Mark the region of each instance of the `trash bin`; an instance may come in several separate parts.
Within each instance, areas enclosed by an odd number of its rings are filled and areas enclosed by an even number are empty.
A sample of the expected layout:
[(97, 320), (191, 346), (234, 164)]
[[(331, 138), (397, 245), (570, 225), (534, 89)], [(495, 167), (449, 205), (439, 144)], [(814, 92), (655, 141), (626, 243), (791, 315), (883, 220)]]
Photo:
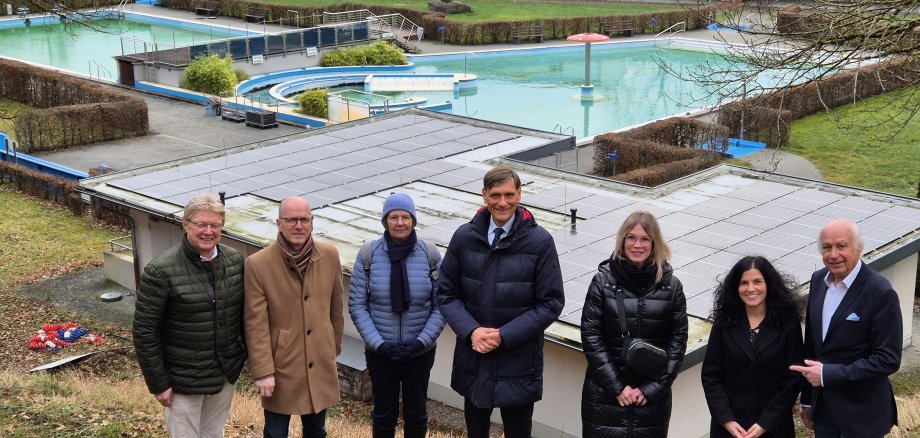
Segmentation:
[(209, 104), (205, 106), (205, 115), (208, 116), (214, 116), (218, 115), (217, 106)]

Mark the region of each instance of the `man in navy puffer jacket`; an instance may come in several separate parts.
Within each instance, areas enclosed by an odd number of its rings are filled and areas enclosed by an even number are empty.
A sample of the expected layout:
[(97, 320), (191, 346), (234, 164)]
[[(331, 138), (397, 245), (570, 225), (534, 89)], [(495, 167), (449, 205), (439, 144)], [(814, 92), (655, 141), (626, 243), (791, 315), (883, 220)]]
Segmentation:
[(469, 438), (487, 438), (493, 408), (500, 407), (506, 438), (530, 437), (534, 403), (542, 398), (543, 350), (543, 332), (561, 313), (564, 303), (563, 283), (555, 244), (549, 233), (537, 224), (531, 212), (518, 205), (521, 198), (521, 180), (513, 170), (497, 166), (484, 175), (482, 192), (485, 204), (469, 223), (463, 225), (454, 233), (441, 266), (438, 284), (438, 302), (443, 316), (457, 336), (454, 354), (451, 387), (465, 398), (465, 417)]

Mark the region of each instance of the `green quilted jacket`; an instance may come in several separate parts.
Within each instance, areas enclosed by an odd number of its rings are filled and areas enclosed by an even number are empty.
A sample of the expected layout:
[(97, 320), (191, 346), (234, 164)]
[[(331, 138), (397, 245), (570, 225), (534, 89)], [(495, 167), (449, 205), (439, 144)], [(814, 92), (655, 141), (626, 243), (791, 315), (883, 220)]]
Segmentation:
[[(244, 291), (243, 280), (244, 261), (240, 252), (225, 245), (219, 245), (218, 256), (210, 263), (200, 261), (199, 257), (184, 237), (182, 243), (167, 250), (148, 264), (142, 274), (135, 310), (133, 330), (133, 340), (139, 364), (149, 390), (154, 395), (171, 388), (178, 394), (214, 394), (220, 391), (225, 380), (234, 384), (241, 372), (246, 356), (242, 327)], [(214, 297), (210, 296), (207, 278), (213, 279)]]

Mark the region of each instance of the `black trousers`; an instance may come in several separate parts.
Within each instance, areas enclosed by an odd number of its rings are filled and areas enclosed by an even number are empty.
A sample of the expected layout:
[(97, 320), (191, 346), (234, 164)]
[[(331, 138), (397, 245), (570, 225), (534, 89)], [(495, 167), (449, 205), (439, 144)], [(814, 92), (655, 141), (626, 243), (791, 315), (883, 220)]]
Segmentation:
[[(263, 438), (288, 438), (289, 426), (291, 415), (281, 414), (266, 410), (264, 410), (264, 417), (265, 421), (263, 431)], [(304, 438), (326, 438), (326, 433), (325, 421), (326, 419), (326, 409), (317, 413), (301, 415), (301, 420)]]
[(427, 392), (429, 379), (435, 356), (435, 348), (427, 352), (406, 361), (392, 361), (389, 357), (367, 350), (365, 352), (368, 369), (371, 378), (374, 403), (372, 416), (374, 437), (394, 437), (399, 415), (400, 393), (402, 397), (402, 405), (405, 437), (424, 437), (428, 427), (427, 404)]
[[(532, 419), (534, 404), (532, 403), (527, 405), (519, 407), (503, 407), (499, 408), (504, 426), (504, 434), (505, 438), (531, 438), (532, 424)], [(468, 438), (489, 438), (490, 419), (493, 408), (484, 409), (475, 407), (468, 398), (465, 399), (464, 412), (467, 428)]]

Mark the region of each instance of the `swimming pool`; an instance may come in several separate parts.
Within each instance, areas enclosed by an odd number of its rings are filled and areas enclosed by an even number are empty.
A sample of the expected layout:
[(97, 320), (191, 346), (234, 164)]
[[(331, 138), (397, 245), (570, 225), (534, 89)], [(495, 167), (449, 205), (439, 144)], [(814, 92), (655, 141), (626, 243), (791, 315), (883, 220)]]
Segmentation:
[(0, 21), (0, 55), (70, 71), (115, 80), (117, 75), (116, 62), (112, 57), (122, 55), (122, 45), (126, 53), (133, 53), (143, 48), (143, 41), (179, 45), (203, 42), (247, 34), (240, 30), (203, 25), (191, 22), (164, 19), (136, 13), (126, 13), (124, 19), (111, 17), (107, 12), (87, 25), (72, 22), (63, 23), (55, 17), (33, 17), (28, 27), (19, 19)]
[(424, 96), (433, 102), (453, 100), (453, 113), (470, 117), (542, 130), (568, 133), (582, 138), (677, 114), (683, 114), (717, 103), (718, 98), (699, 85), (673, 76), (662, 70), (661, 63), (678, 72), (697, 67), (705, 62), (725, 65), (728, 61), (708, 48), (688, 50), (678, 43), (657, 47), (653, 41), (638, 42), (599, 44), (592, 45), (591, 80), (600, 99), (586, 101), (580, 100), (580, 88), (584, 82), (584, 49), (582, 45), (537, 49), (496, 51), (408, 57), (415, 63), (417, 73), (460, 72), (475, 74), (478, 78), (478, 90), (461, 94), (429, 92), (382, 93), (401, 97)]

